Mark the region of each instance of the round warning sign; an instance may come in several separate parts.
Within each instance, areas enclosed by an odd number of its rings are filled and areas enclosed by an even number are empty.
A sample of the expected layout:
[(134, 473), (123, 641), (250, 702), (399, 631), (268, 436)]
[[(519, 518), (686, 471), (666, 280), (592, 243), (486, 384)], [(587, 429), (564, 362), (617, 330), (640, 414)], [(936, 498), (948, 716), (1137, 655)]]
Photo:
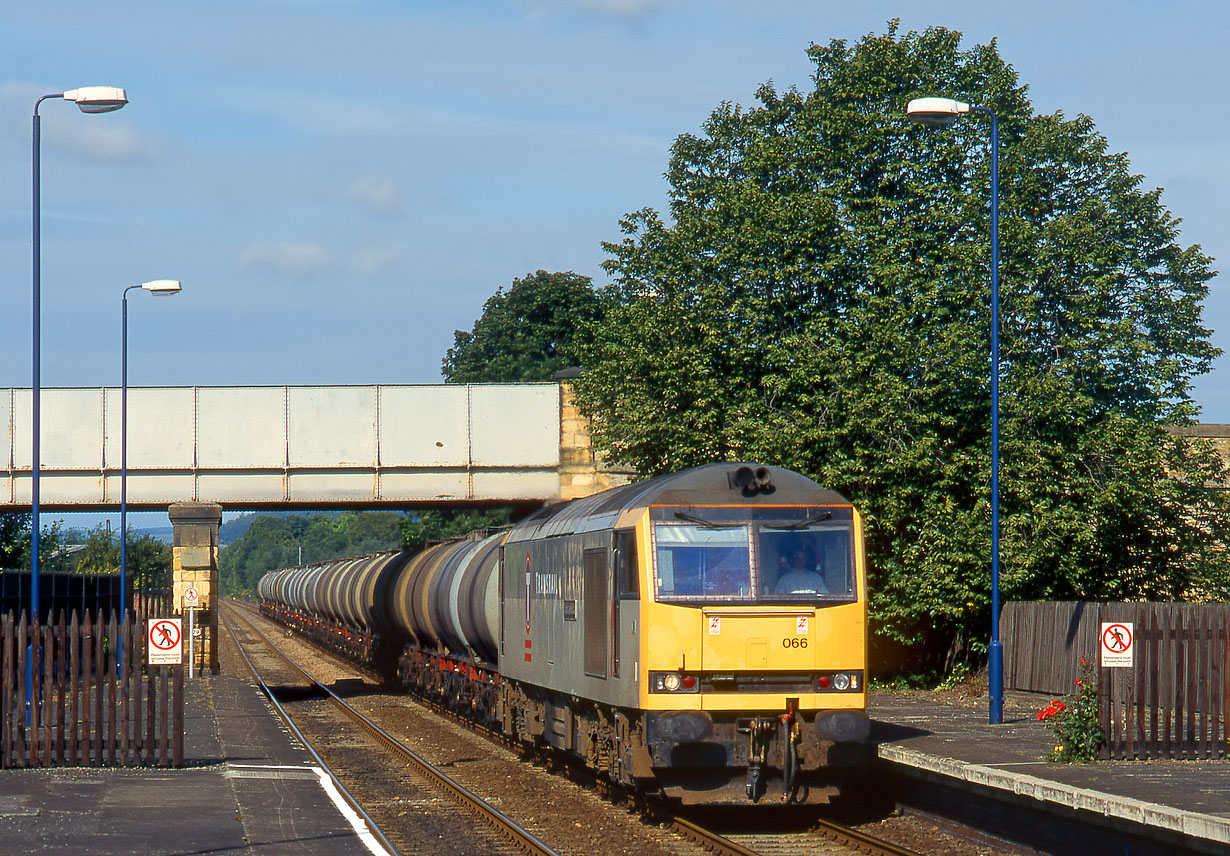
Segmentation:
[(153, 619), (149, 621), (148, 638), (148, 665), (177, 665), (182, 663), (182, 635), (180, 619)]
[(1101, 666), (1105, 668), (1122, 667), (1133, 667), (1134, 653), (1134, 637), (1132, 624), (1123, 622), (1107, 623), (1103, 622), (1101, 626)]
[(199, 605), (199, 594), (198, 589), (193, 585), (189, 585), (184, 591), (183, 598), (185, 606), (193, 607)]

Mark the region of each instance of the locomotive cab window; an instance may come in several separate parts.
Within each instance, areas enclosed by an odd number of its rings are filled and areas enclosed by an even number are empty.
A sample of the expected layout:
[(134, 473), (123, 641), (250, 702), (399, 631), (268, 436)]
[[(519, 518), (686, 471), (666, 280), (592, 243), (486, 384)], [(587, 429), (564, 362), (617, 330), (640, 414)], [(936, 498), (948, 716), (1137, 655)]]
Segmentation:
[(849, 508), (728, 508), (676, 510), (661, 509), (652, 528), (652, 545), (654, 596), (659, 601), (703, 604), (715, 602), (754, 602), (787, 603), (826, 601), (848, 602), (856, 597), (855, 584), (853, 514)]
[(848, 598), (854, 594), (851, 527), (840, 524), (818, 524), (805, 527), (763, 525), (760, 529), (759, 542), (762, 571), (762, 592), (766, 599), (807, 599), (830, 596)]
[(662, 599), (725, 598), (747, 598), (751, 592), (751, 572), (749, 527), (745, 525), (713, 526), (657, 524), (655, 528), (655, 547), (657, 596)]

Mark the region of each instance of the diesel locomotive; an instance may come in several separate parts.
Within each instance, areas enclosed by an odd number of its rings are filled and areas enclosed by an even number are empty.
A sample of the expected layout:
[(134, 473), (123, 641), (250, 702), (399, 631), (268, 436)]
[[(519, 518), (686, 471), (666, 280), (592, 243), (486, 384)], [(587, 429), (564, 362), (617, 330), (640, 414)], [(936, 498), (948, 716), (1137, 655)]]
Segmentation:
[(752, 464), (711, 464), (543, 508), (503, 532), (435, 545), (417, 553), (386, 553), (270, 572), (257, 588), (265, 614), (355, 659), (373, 665), (394, 664), (404, 685), (484, 722), (528, 746), (564, 753), (621, 789), (668, 796), (685, 804), (745, 804), (761, 800), (821, 804), (839, 793), (844, 773), (864, 762), (869, 723), (866, 713), (866, 576), (861, 516), (848, 500), (796, 472)]

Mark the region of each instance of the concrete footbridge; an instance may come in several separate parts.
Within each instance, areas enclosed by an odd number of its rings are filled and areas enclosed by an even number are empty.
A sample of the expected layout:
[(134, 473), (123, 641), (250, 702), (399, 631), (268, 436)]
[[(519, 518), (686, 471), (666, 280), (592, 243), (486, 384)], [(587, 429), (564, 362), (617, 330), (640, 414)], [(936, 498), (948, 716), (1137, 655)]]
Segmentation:
[[(586, 495), (621, 480), (596, 462), (590, 448), (587, 421), (577, 413), (568, 383), (535, 384), (161, 387), (128, 389), (127, 498), (129, 510), (162, 510), (177, 502), (217, 503), (229, 510), (432, 507), (495, 504), (534, 505)], [(121, 473), (121, 396), (119, 388), (44, 388), (40, 398), (40, 508), (47, 510), (111, 510), (119, 508)], [(31, 396), (29, 388), (0, 389), (0, 511), (29, 509), (31, 502)]]

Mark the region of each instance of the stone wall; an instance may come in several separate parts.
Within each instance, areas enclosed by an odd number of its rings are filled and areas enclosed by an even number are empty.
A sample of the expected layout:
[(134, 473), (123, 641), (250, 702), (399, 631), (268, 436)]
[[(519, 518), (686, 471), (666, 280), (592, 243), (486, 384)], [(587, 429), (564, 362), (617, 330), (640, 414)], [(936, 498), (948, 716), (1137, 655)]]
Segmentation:
[[(1175, 426), (1168, 429), (1176, 435), (1209, 441), (1221, 455), (1228, 468), (1230, 468), (1230, 424), (1198, 424), (1187, 426)], [(1230, 490), (1230, 483), (1222, 485)]]
[(635, 475), (631, 470), (608, 465), (599, 454), (595, 454), (591, 445), (590, 422), (577, 407), (574, 389), (571, 383), (561, 382), (560, 387), (560, 498), (566, 501), (590, 495), (609, 488), (629, 483)]

